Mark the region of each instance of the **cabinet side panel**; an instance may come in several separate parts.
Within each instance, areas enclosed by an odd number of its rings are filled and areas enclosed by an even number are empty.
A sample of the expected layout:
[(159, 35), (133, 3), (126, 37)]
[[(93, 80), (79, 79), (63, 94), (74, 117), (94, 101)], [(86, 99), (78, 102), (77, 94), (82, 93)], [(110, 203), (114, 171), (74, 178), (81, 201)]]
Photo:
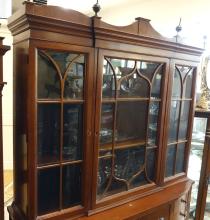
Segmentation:
[(14, 191), (14, 199), (15, 203), (20, 210), (26, 215), (27, 213), (27, 169), (28, 171), (27, 162), (27, 141), (26, 130), (27, 132), (26, 125), (26, 87), (27, 83), (26, 78), (27, 65), (28, 55), (27, 56), (28, 50), (28, 43), (29, 42), (25, 41), (14, 45), (14, 105), (13, 109), (14, 115)]

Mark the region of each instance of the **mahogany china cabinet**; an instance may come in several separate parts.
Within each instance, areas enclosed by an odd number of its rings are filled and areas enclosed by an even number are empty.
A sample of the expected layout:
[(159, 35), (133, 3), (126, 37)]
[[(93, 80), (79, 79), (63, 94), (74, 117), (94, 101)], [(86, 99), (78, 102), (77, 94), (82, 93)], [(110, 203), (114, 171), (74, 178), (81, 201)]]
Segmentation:
[(15, 169), (14, 194), (14, 202), (8, 209), (11, 220), (52, 220), (56, 219), (103, 220), (150, 220), (187, 219), (192, 181), (187, 178), (186, 173), (188, 165), (189, 149), (191, 138), (194, 109), (195, 87), (197, 68), (202, 49), (180, 44), (163, 37), (154, 30), (147, 19), (137, 18), (133, 24), (123, 27), (113, 26), (103, 22), (99, 16), (89, 17), (78, 12), (54, 6), (40, 5), (29, 2), (25, 2), (21, 9), (9, 19), (9, 27), (14, 37), (14, 122), (15, 126), (14, 137), (14, 165)]

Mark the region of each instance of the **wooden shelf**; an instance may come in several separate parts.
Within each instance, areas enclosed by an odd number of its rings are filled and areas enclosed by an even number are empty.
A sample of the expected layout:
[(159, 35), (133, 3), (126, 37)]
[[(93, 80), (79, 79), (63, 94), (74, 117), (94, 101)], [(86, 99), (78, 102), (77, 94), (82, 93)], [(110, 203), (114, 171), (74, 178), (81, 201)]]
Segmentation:
[[(138, 146), (146, 145), (146, 141), (144, 140), (128, 140), (130, 141), (117, 142), (119, 143), (115, 142), (115, 146), (114, 149), (117, 150), (129, 148), (132, 148)], [(99, 151), (104, 151), (111, 150), (112, 148), (112, 143), (108, 143), (108, 144), (101, 145), (101, 148), (100, 146)]]
[(49, 104), (58, 103), (58, 104), (62, 103), (67, 104), (78, 104), (82, 103), (80, 104), (84, 103), (84, 100), (80, 99), (67, 99), (63, 98), (63, 100), (61, 99), (52, 99), (48, 98), (50, 99), (39, 99), (38, 98), (37, 103)]

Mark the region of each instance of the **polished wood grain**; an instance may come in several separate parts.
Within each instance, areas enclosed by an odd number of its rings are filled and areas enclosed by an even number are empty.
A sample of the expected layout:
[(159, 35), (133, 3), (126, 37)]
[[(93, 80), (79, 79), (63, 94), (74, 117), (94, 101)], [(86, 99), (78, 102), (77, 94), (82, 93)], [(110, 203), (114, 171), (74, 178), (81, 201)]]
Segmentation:
[[(154, 220), (165, 216), (165, 219), (176, 220), (174, 212), (175, 207), (179, 207), (180, 199), (182, 195), (189, 193), (192, 182), (186, 178), (187, 163), (189, 155), (189, 146), (186, 147), (184, 172), (165, 179), (165, 166), (168, 136), (168, 129), (172, 87), (174, 69), (177, 64), (196, 67), (203, 49), (180, 44), (163, 37), (153, 29), (148, 19), (138, 18), (130, 25), (123, 27), (114, 26), (104, 22), (98, 17), (89, 17), (75, 11), (53, 6), (39, 5), (29, 2), (25, 2), (20, 10), (9, 19), (9, 27), (14, 37), (14, 86), (15, 90), (14, 107), (14, 121), (15, 127), (14, 138), (15, 188), (14, 204), (8, 208), (11, 220), (35, 220), (94, 219), (110, 220), (119, 219), (128, 219), (132, 220), (147, 219)], [(59, 210), (38, 217), (37, 190), (38, 170), (65, 164), (72, 164), (72, 162), (63, 163), (61, 155), (59, 164), (53, 163), (37, 166), (37, 103), (42, 104), (58, 103), (62, 104), (71, 103), (84, 105), (83, 154), (83, 159), (77, 162), (82, 165), (82, 203), (71, 208), (62, 209), (61, 205)], [(148, 144), (148, 132), (146, 132), (145, 139), (117, 142), (115, 138), (117, 125), (116, 119), (118, 104), (145, 102), (146, 106), (144, 115), (145, 131), (149, 126), (149, 103), (159, 103), (159, 115), (157, 121), (157, 143), (152, 146), (156, 152), (154, 174), (154, 181), (144, 185), (99, 199), (97, 195), (98, 163), (99, 151), (111, 150), (111, 156), (106, 155), (99, 157), (104, 159), (111, 158), (112, 175), (114, 171), (115, 150), (131, 149), (140, 144)], [(47, 51), (52, 50), (85, 54), (87, 58), (84, 91), (84, 98), (66, 100), (62, 98), (49, 99), (37, 97), (37, 50)], [(148, 83), (149, 95), (144, 97), (121, 98), (117, 96), (118, 89), (113, 98), (102, 98), (103, 75), (104, 57), (139, 61), (158, 63), (162, 70), (160, 98), (154, 99), (151, 95), (151, 82), (139, 73)], [(110, 104), (114, 105), (113, 114), (115, 119), (112, 123), (113, 131), (111, 144), (99, 145), (100, 134), (101, 114), (102, 104)], [(189, 122), (187, 140), (177, 140), (176, 144), (190, 142), (192, 128), (193, 123)], [(192, 104), (189, 118), (191, 122), (193, 113), (195, 77), (194, 79), (192, 97), (188, 100)], [(63, 181), (60, 174), (60, 183)], [(182, 97), (181, 101), (187, 101)], [(60, 146), (64, 143), (60, 140)], [(61, 204), (62, 195), (59, 200)], [(62, 128), (60, 134), (62, 135)], [(62, 190), (61, 186), (60, 195)]]
[[(145, 216), (148, 215), (148, 220), (149, 218), (151, 213), (153, 213), (155, 209), (158, 210), (157, 207), (161, 207), (161, 206), (165, 205), (163, 209), (167, 209), (165, 207), (169, 206), (180, 197), (185, 194), (188, 193), (191, 187), (192, 183), (192, 181), (185, 181), (187, 182), (182, 182), (166, 187), (160, 188), (162, 189), (158, 192), (154, 193), (151, 195), (132, 201), (129, 202), (123, 205), (108, 210), (101, 213), (96, 214), (92, 216), (79, 218), (79, 220), (107, 220), (107, 219), (111, 220), (115, 220), (117, 219), (122, 220), (126, 219), (127, 220), (132, 220), (140, 218), (141, 216)], [(177, 218), (171, 218), (175, 220)], [(152, 217), (151, 220), (153, 219)]]

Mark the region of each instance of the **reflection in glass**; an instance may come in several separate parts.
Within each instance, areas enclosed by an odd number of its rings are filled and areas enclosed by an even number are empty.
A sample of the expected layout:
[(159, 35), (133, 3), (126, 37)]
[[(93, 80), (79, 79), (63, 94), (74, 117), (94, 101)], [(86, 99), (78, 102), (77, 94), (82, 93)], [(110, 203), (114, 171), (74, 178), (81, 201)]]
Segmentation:
[(73, 165), (68, 165), (63, 167), (62, 178), (63, 188), (62, 186), (63, 192), (63, 208), (68, 208), (73, 206), (78, 205), (81, 203), (81, 196), (82, 198), (81, 191), (81, 164), (71, 164)]
[(82, 99), (83, 97), (83, 84), (85, 72), (85, 59), (84, 55), (78, 55), (78, 58), (74, 60), (67, 72), (65, 80), (64, 95), (65, 98), (77, 98)]
[(179, 120), (180, 105), (180, 101), (171, 101), (170, 117), (169, 128), (169, 138), (168, 142), (170, 143), (177, 140), (177, 136)]
[(150, 103), (149, 112), (149, 119), (148, 123), (149, 121), (148, 132), (148, 145), (151, 146), (157, 145), (156, 141), (157, 137), (157, 128), (158, 122), (159, 106), (159, 102), (152, 102)]
[[(136, 73), (132, 76), (130, 76), (130, 79), (126, 79), (125, 77), (126, 77), (133, 72), (135, 65), (135, 61), (133, 60), (109, 58), (105, 58), (112, 64), (107, 63), (109, 67), (108, 66), (108, 70), (112, 67), (116, 78), (117, 84), (117, 90), (120, 90), (120, 96), (129, 96), (131, 95), (130, 92), (132, 93), (133, 92), (129, 90), (133, 90), (136, 85), (135, 86), (135, 81), (137, 77)], [(111, 87), (113, 92), (114, 92), (115, 86), (115, 82), (116, 81), (112, 80), (112, 84), (110, 84), (110, 89)], [(124, 78), (124, 80), (121, 79)], [(114, 96), (114, 93), (113, 94)]]
[(54, 168), (50, 168), (39, 170), (38, 171), (38, 180), (37, 187), (38, 197), (37, 201), (38, 211), (38, 215), (41, 215), (49, 213), (55, 211), (59, 210), (59, 202), (60, 182), (60, 168), (58, 167), (52, 167)]
[(184, 172), (184, 167), (185, 151), (185, 143), (182, 143), (178, 144), (177, 148), (176, 163), (176, 171), (175, 169), (176, 174), (179, 173)]
[(38, 104), (38, 116), (37, 114), (38, 120), (37, 130), (38, 140), (38, 164), (44, 164), (58, 161), (59, 159), (60, 135), (60, 106), (57, 104)]
[(154, 181), (155, 175), (155, 170), (156, 154), (156, 149), (152, 148), (154, 149), (147, 149), (147, 156), (146, 165), (146, 169), (148, 177), (151, 181)]
[(138, 61), (138, 68), (141, 74), (148, 78), (151, 82), (153, 77), (155, 71), (159, 65), (159, 63), (148, 62), (142, 61)]
[(66, 160), (77, 160), (82, 159), (82, 138), (83, 134), (82, 133), (82, 127), (83, 122), (82, 117), (82, 105), (64, 104), (63, 117), (64, 117), (63, 134), (63, 159)]
[(65, 73), (68, 66), (78, 55), (79, 54), (73, 54), (68, 52), (62, 51), (63, 52), (55, 51), (47, 51), (47, 55), (48, 53), (53, 59), (59, 67), (60, 71), (63, 77), (64, 76), (64, 72)]
[(169, 146), (168, 146), (166, 158), (166, 164), (165, 177), (168, 177), (174, 175), (174, 166), (175, 162), (176, 150), (176, 145), (171, 145)]
[(191, 98), (192, 96), (191, 92), (192, 90), (193, 73), (193, 68), (187, 75), (184, 81), (183, 90), (183, 97), (187, 98)]
[(135, 61), (133, 60), (124, 59), (110, 58), (106, 58), (111, 64), (112, 65), (115, 72), (117, 76), (117, 78), (130, 73), (134, 69), (135, 65)]
[(140, 101), (138, 102), (120, 102), (118, 103), (117, 112), (117, 120), (116, 129), (117, 127), (116, 136), (116, 141), (118, 142), (128, 140), (145, 140), (146, 135), (147, 119), (147, 110), (148, 102), (144, 101)]
[(112, 69), (110, 64), (106, 61), (108, 60), (104, 60), (103, 75), (103, 81), (102, 90), (102, 94), (104, 98), (106, 97), (110, 97), (110, 98), (115, 96), (115, 82), (114, 73)]
[(184, 79), (191, 69), (191, 67), (185, 66), (176, 65), (176, 67), (181, 74), (182, 79)]
[(99, 160), (98, 171), (97, 188), (97, 195), (99, 196), (103, 193), (107, 186), (111, 173), (111, 158), (100, 158)]
[(144, 171), (139, 175), (132, 181), (131, 188), (135, 188), (143, 185), (148, 184), (148, 182), (145, 176), (145, 172)]
[(128, 77), (125, 77), (121, 76), (121, 82), (119, 86), (120, 86), (119, 97), (148, 97), (149, 95), (149, 85), (147, 81), (139, 76), (137, 73), (135, 73)]
[(181, 78), (179, 72), (176, 68), (175, 70), (173, 80), (172, 95), (173, 98), (181, 98), (181, 87), (182, 89), (181, 84), (182, 83)]
[(144, 163), (145, 151), (145, 147), (143, 146), (139, 146), (135, 147), (126, 149), (120, 150), (115, 151), (115, 163), (114, 170), (115, 176), (121, 179), (127, 180), (127, 181), (140, 170), (141, 170)]
[(107, 191), (107, 195), (111, 195), (119, 193), (127, 190), (127, 188), (125, 182), (118, 180), (120, 179), (113, 178), (111, 182), (110, 186)]
[(161, 67), (158, 71), (154, 77), (154, 78), (152, 82), (151, 97), (154, 98), (160, 98), (161, 87), (161, 83), (163, 71), (163, 67)]
[(179, 140), (184, 139), (186, 139), (187, 135), (188, 127), (189, 114), (190, 106), (191, 102), (189, 101), (182, 101), (182, 108), (180, 118), (179, 133)]
[(110, 143), (112, 142), (113, 128), (113, 109), (114, 105), (112, 104), (102, 104), (101, 115), (101, 121), (100, 138), (100, 144)]
[(39, 51), (38, 52), (38, 64), (37, 69), (38, 81), (37, 85), (38, 85), (37, 91), (38, 89), (38, 98), (60, 98), (61, 95), (60, 80), (58, 73), (53, 63), (43, 52)]
[(188, 177), (194, 181), (194, 184), (192, 185), (192, 189), (190, 207), (190, 213), (192, 217), (194, 216), (195, 218), (195, 212), (197, 203), (197, 199), (199, 183), (200, 179), (201, 167), (203, 155), (204, 144), (206, 127), (207, 119), (205, 118), (199, 118), (195, 117), (194, 119), (193, 128), (192, 138), (190, 155), (189, 160), (188, 173)]

